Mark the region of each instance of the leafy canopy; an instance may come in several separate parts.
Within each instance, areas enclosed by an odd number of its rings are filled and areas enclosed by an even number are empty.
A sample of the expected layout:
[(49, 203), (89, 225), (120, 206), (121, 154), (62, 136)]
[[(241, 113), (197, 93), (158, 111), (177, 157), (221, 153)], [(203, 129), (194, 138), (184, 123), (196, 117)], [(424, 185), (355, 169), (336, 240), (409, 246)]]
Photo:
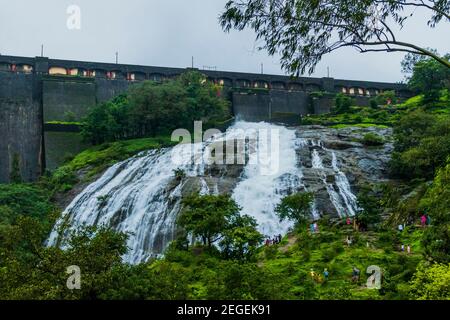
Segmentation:
[(294, 193), (296, 194), (289, 195), (283, 198), (280, 204), (278, 204), (275, 210), (281, 220), (289, 219), (294, 221), (295, 223), (300, 224), (304, 223), (309, 217), (311, 209), (311, 205), (314, 198), (313, 193)]
[(240, 208), (230, 196), (226, 195), (204, 195), (194, 194), (183, 199), (183, 209), (178, 219), (178, 225), (184, 229), (195, 237), (200, 237), (205, 245), (211, 246), (215, 242), (222, 238), (223, 233), (230, 227), (231, 221), (237, 218)]
[(131, 87), (127, 93), (92, 108), (83, 123), (82, 134), (84, 138), (94, 144), (98, 144), (125, 139), (147, 137), (159, 135), (168, 135), (175, 129), (181, 128), (192, 129), (194, 120), (201, 120), (211, 125), (224, 120), (229, 116), (229, 103), (219, 95), (219, 88), (207, 80), (205, 76), (198, 72), (193, 71), (182, 74), (178, 78), (161, 82), (146, 81)]
[(428, 22), (428, 27), (433, 27), (440, 22), (446, 23), (450, 21), (450, 2), (446, 0), (423, 1), (409, 0), (401, 1), (389, 0), (239, 0), (231, 0), (226, 5), (225, 10), (220, 18), (221, 25), (226, 32), (232, 29), (242, 30), (248, 27), (256, 32), (257, 40), (262, 40), (263, 44), (259, 49), (267, 49), (269, 55), (280, 54), (282, 67), (289, 73), (298, 75), (303, 73), (307, 70), (310, 74), (324, 55), (341, 48), (350, 47), (354, 48), (361, 52), (394, 52), (398, 51), (430, 56), (449, 68), (450, 64), (447, 59), (440, 57), (433, 52), (414, 44), (403, 42), (398, 40), (395, 33), (396, 29), (403, 27), (406, 21), (415, 13), (415, 9), (419, 7), (428, 11), (431, 15)]

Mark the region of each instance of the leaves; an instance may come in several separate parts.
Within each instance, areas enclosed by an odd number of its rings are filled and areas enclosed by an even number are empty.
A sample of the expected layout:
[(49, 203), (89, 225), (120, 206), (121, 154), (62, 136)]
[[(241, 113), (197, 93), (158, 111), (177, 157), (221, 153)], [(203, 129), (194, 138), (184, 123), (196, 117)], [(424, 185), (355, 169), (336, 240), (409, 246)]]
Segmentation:
[(421, 263), (418, 268), (411, 282), (412, 288), (411, 296), (415, 299), (424, 300), (446, 300), (450, 299), (450, 265), (440, 264), (435, 264), (429, 265), (425, 263)]
[(295, 194), (289, 195), (283, 198), (281, 202), (275, 209), (281, 220), (289, 219), (294, 221), (298, 224), (304, 223), (309, 217), (311, 209), (311, 205), (314, 198), (313, 193), (297, 193)]
[(227, 101), (217, 95), (217, 89), (212, 82), (206, 81), (206, 77), (198, 72), (188, 72), (181, 75), (176, 80), (168, 80), (161, 83), (146, 81), (131, 87), (127, 93), (91, 109), (83, 124), (82, 133), (84, 138), (94, 144), (99, 144), (118, 140), (170, 134), (174, 129), (181, 128), (192, 129), (194, 120), (200, 120), (211, 123), (215, 121), (224, 120), (229, 114), (229, 105)]
[[(405, 21), (413, 15), (416, 6), (429, 10), (431, 17), (427, 25), (433, 27), (445, 17), (446, 23), (449, 18), (449, 0), (428, 1), (358, 0), (329, 0), (325, 1), (311, 0), (243, 0), (241, 1), (230, 1), (226, 4), (225, 9), (220, 18), (220, 22), (224, 31), (228, 32), (232, 29), (241, 30), (249, 27), (255, 31), (257, 40), (261, 40), (265, 43), (262, 47), (271, 55), (278, 53), (281, 57), (281, 65), (289, 74), (297, 76), (306, 72), (311, 74), (323, 55), (344, 47), (353, 47), (360, 52), (381, 51), (389, 52), (400, 51), (432, 56), (440, 58), (429, 51), (410, 44), (397, 41), (393, 30), (404, 25)], [(445, 60), (439, 61), (445, 65)], [(446, 65), (450, 66), (447, 60)]]

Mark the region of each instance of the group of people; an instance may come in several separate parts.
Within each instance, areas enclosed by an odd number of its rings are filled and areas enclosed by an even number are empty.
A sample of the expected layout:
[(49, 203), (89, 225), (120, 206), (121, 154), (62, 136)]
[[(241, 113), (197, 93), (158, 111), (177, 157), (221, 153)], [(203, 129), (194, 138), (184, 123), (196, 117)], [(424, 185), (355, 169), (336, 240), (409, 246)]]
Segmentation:
[[(326, 282), (329, 280), (329, 276), (330, 274), (327, 268), (324, 268), (322, 275), (322, 277), (318, 274), (315, 272), (313, 268), (311, 268), (310, 273), (311, 278), (316, 282)], [(360, 278), (360, 274), (361, 272), (357, 267), (353, 266), (352, 269), (352, 282), (358, 282)]]
[[(409, 255), (411, 252), (411, 246), (408, 244), (406, 247), (406, 251)], [(403, 252), (405, 252), (405, 246), (406, 245), (402, 244), (400, 250)]]
[[(423, 227), (429, 226), (431, 224), (431, 220), (430, 216), (424, 213), (420, 217), (420, 226)], [(405, 229), (407, 224), (413, 224), (414, 222), (414, 220), (409, 219), (411, 220), (406, 223), (403, 223), (398, 225), (398, 231), (401, 232)]]
[(322, 274), (323, 278), (318, 274), (315, 272), (313, 268), (311, 268), (310, 273), (311, 278), (316, 282), (318, 282), (320, 283), (324, 281), (327, 282), (329, 278), (329, 272), (327, 268), (325, 268)]
[(282, 235), (280, 234), (278, 235), (276, 235), (272, 238), (268, 237), (267, 239), (266, 237), (265, 244), (266, 246), (275, 245), (281, 243), (282, 239)]
[(421, 225), (422, 227), (429, 226), (431, 224), (431, 220), (430, 216), (429, 216), (425, 214), (423, 214), (420, 219)]

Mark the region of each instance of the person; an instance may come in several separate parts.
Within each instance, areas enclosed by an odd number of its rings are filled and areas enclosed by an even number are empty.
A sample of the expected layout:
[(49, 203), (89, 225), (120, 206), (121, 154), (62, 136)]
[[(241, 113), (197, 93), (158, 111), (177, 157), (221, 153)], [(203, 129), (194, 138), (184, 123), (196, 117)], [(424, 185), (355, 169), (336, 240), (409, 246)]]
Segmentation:
[(314, 222), (313, 227), (314, 227), (314, 231), (316, 234), (319, 230), (318, 231), (318, 226), (317, 222)]
[(316, 275), (314, 270), (315, 269), (311, 268), (310, 273), (311, 278), (314, 280), (315, 280)]
[(421, 223), (422, 227), (424, 227), (426, 223), (427, 219), (426, 215), (422, 215), (421, 218)]
[(352, 244), (352, 240), (351, 240), (350, 236), (347, 236), (347, 240), (346, 241), (348, 246), (350, 246)]
[(270, 240), (267, 238), (265, 242), (265, 245), (268, 246), (270, 245)]
[(411, 247), (408, 243), (407, 248), (407, 253), (410, 254), (411, 254)]
[(404, 228), (403, 224), (399, 224), (398, 226), (398, 230), (401, 232), (402, 232)]
[(346, 223), (347, 225), (351, 225), (351, 221), (350, 217), (347, 217)]
[(281, 243), (282, 239), (282, 235), (280, 233), (278, 236), (279, 243)]
[(358, 231), (356, 219), (354, 219), (353, 222), (353, 229), (356, 231)]
[(329, 273), (327, 269), (327, 268), (325, 268), (323, 274), (325, 282), (326, 280), (327, 282), (329, 277)]
[(311, 223), (310, 225), (310, 229), (311, 233), (314, 233), (314, 223)]
[(426, 224), (428, 227), (431, 223), (431, 218), (428, 214), (427, 216)]
[(404, 252), (405, 251), (405, 247), (403, 243), (401, 246), (401, 251)]
[(359, 278), (360, 270), (354, 266), (352, 270), (352, 281), (355, 282), (359, 281)]

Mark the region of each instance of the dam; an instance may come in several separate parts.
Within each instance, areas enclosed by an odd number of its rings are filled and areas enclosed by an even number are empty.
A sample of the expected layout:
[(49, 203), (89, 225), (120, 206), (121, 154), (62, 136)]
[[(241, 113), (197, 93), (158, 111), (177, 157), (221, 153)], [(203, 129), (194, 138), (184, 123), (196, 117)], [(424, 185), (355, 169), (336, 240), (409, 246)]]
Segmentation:
[[(34, 181), (47, 169), (54, 169), (62, 163), (66, 155), (75, 154), (87, 147), (78, 133), (79, 129), (77, 125), (87, 113), (90, 107), (110, 99), (126, 91), (131, 85), (145, 80), (162, 81), (176, 77), (190, 68), (176, 68), (51, 59), (46, 57), (21, 57), (0, 55), (0, 134), (2, 138), (0, 145), (0, 184), (9, 182), (11, 172), (16, 160), (23, 181)], [(198, 70), (206, 75), (209, 80), (221, 87), (221, 95), (230, 100), (234, 115), (248, 121), (274, 121), (282, 122), (290, 118), (308, 114), (319, 114), (329, 112), (334, 103), (332, 96), (340, 92), (352, 96), (358, 105), (367, 105), (370, 98), (384, 91), (393, 90), (400, 97), (409, 97), (410, 93), (406, 86), (402, 84), (338, 79), (331, 78), (293, 77), (277, 75), (205, 70)]]

